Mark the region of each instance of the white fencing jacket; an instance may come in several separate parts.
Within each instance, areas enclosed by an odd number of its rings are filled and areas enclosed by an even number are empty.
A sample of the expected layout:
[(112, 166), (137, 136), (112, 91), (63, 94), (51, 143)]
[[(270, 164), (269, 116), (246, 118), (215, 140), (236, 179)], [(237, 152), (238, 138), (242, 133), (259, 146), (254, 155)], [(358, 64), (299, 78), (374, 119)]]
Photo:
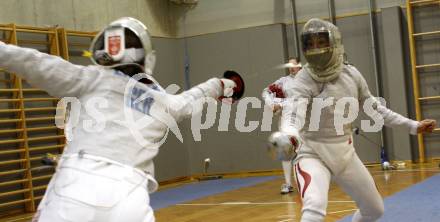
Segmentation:
[[(342, 125), (342, 133), (338, 133), (335, 126), (335, 113), (336, 101), (342, 98), (347, 97), (353, 98), (358, 101), (359, 107), (359, 111), (363, 111), (363, 105), (367, 99), (375, 99), (370, 92), (367, 84), (363, 76), (354, 66), (348, 65), (344, 65), (342, 72), (338, 78), (330, 82), (322, 83), (316, 81), (312, 79), (305, 69), (299, 71), (293, 81), (289, 81), (284, 88), (287, 97), (290, 101), (284, 103), (280, 130), (295, 136), (304, 142), (302, 146), (298, 149), (298, 158), (308, 155), (317, 156), (337, 171), (341, 170), (345, 164), (351, 157), (354, 152), (351, 139), (352, 135), (352, 121)], [(418, 122), (414, 121), (394, 112), (381, 104), (376, 106), (376, 114), (381, 116), (386, 126), (406, 128), (412, 135), (417, 133)], [(329, 98), (334, 98), (334, 102), (321, 110), (320, 116), (313, 112), (314, 99), (320, 99), (325, 100)], [(310, 123), (313, 115), (319, 119), (317, 129)], [(336, 144), (347, 144), (339, 146)]]
[[(323, 142), (340, 142), (348, 140), (352, 133), (351, 125), (353, 121), (344, 125), (343, 135), (338, 135), (335, 126), (335, 108), (336, 102), (340, 99), (350, 97), (359, 101), (359, 110), (362, 111), (364, 102), (368, 99), (375, 99), (370, 92), (367, 84), (361, 73), (353, 66), (349, 65), (344, 65), (342, 72), (338, 78), (332, 81), (324, 83), (319, 83), (312, 79), (305, 69), (300, 70), (294, 80), (288, 82), (284, 89), (287, 98), (291, 101), (297, 101), (301, 98), (308, 102), (306, 113), (298, 112), (298, 108), (302, 106), (301, 102), (290, 102), (284, 104), (292, 104), (282, 115), (284, 120), (282, 124), (282, 130), (298, 133), (300, 131), (306, 137), (312, 140)], [(411, 134), (416, 134), (418, 122), (407, 118), (390, 110), (380, 103), (375, 110), (384, 118), (384, 125), (394, 127), (406, 127)], [(317, 131), (310, 130), (310, 125), (312, 106), (315, 98), (324, 100), (329, 98), (334, 98), (334, 102), (330, 105), (322, 109), (320, 118), (319, 127)], [(297, 115), (303, 115), (307, 115), (300, 118), (306, 122), (300, 125), (300, 121), (295, 121)]]
[[(206, 97), (218, 98), (223, 92), (220, 79), (213, 78), (180, 94), (175, 95), (167, 94), (163, 89), (152, 77), (147, 77), (155, 83), (147, 85), (133, 80), (119, 71), (94, 65), (88, 66), (75, 65), (59, 57), (42, 53), (36, 50), (9, 45), (0, 42), (0, 67), (17, 74), (33, 86), (45, 90), (52, 96), (60, 98), (65, 97), (75, 97), (80, 101), (79, 114), (75, 117), (72, 109), (70, 115), (72, 119), (74, 140), (69, 142), (63, 155), (74, 154), (81, 151), (92, 155), (101, 156), (144, 171), (153, 175), (153, 158), (157, 155), (161, 140), (165, 138), (170, 127), (175, 127), (174, 123), (191, 114), (193, 101)], [(134, 83), (131, 87), (127, 87), (128, 83)]]

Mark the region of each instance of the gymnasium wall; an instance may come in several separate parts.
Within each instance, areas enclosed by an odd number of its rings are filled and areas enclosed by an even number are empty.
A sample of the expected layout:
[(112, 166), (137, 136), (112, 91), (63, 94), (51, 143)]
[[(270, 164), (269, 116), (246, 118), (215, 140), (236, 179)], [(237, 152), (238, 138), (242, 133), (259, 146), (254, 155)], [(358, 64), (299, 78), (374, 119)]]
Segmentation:
[[(220, 1), (216, 0), (200, 0), (196, 7), (191, 8), (187, 7), (174, 6), (171, 8), (174, 15), (174, 19), (178, 29), (177, 36), (191, 36), (204, 34), (258, 26), (279, 23), (283, 23), (292, 24), (292, 19), (291, 0), (224, 0)], [(328, 17), (328, 0), (295, 0), (296, 4), (296, 9), (298, 22), (304, 22), (313, 17)], [(369, 1), (357, 0), (334, 0), (336, 16), (350, 15), (362, 13), (368, 13)], [(404, 5), (406, 0), (377, 0), (375, 3), (377, 9), (387, 7)], [(182, 15), (186, 12), (185, 16)]]
[[(247, 113), (244, 126), (249, 126), (249, 121), (258, 121), (257, 129), (240, 130), (240, 122), (236, 121), (244, 117), (236, 118), (237, 104), (232, 105), (229, 122), (229, 132), (218, 132), (221, 104), (218, 104), (215, 124), (210, 129), (201, 131), (201, 141), (195, 142), (192, 137), (185, 143), (189, 148), (191, 170), (193, 174), (202, 172), (203, 160), (210, 157), (212, 163), (209, 172), (231, 172), (276, 169), (280, 168), (278, 162), (272, 161), (266, 154), (265, 145), (269, 132), (261, 130), (261, 125), (263, 112), (261, 100), (261, 91), (274, 80), (284, 75), (286, 70), (275, 70), (274, 66), (284, 63), (287, 55), (284, 31), (284, 25), (276, 24), (196, 36), (187, 38), (188, 49), (190, 60), (190, 80), (192, 85), (205, 80), (213, 76), (221, 76), (225, 70), (233, 70), (243, 75), (246, 85), (245, 97), (254, 97), (257, 101), (253, 108), (251, 104), (247, 104)], [(272, 130), (277, 130), (275, 122), (272, 126)]]
[[(184, 87), (183, 54), (183, 40), (176, 39), (162, 38), (155, 37), (152, 41), (157, 52), (157, 60), (154, 77), (159, 81), (164, 88), (172, 84), (176, 84), (182, 88)], [(154, 162), (156, 171), (156, 176), (159, 181), (190, 175), (189, 162), (189, 148), (184, 142), (183, 144), (171, 133), (170, 133), (164, 145), (160, 149), (160, 151)], [(187, 135), (189, 126), (187, 122), (184, 122), (179, 125), (181, 129), (183, 136)]]
[(0, 24), (13, 23), (21, 25), (36, 26), (40, 27), (57, 25), (70, 30), (85, 31), (98, 30), (112, 21), (120, 17), (129, 16), (137, 18), (146, 24), (152, 35), (162, 37), (171, 37), (176, 36), (175, 30), (176, 30), (175, 24), (169, 15), (171, 14), (170, 9), (171, 3), (167, 0), (132, 0), (128, 1), (112, 0), (10, 0), (1, 0), (0, 5), (2, 13), (0, 13)]
[[(108, 0), (98, 0), (94, 1), (82, 0), (2, 0), (0, 4), (3, 13), (0, 14), (0, 24), (11, 23), (33, 26), (49, 26), (58, 25), (72, 30), (83, 31), (98, 30), (109, 22), (119, 17), (126, 16), (136, 17), (146, 24), (152, 34), (161, 37), (184, 37), (250, 27), (279, 23), (292, 23), (291, 0), (221, 0), (200, 0), (196, 7), (188, 7), (176, 5), (167, 0), (132, 0), (128, 1)], [(328, 17), (328, 0), (296, 0), (298, 21), (304, 21), (313, 17)], [(337, 0), (335, 4), (336, 16), (368, 12), (368, 1)], [(405, 0), (379, 0), (375, 2), (377, 8), (404, 5)]]

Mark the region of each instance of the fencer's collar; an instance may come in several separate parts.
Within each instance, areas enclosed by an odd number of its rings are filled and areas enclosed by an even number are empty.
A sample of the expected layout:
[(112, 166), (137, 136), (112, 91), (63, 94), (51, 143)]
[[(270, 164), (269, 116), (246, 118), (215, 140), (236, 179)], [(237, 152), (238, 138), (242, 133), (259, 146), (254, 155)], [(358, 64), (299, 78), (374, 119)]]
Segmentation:
[(316, 81), (322, 83), (329, 82), (334, 80), (338, 78), (342, 70), (342, 66), (338, 69), (334, 70), (331, 74), (325, 76), (319, 75), (318, 75), (315, 73), (314, 73), (313, 69), (309, 67), (305, 67), (305, 68), (310, 76)]

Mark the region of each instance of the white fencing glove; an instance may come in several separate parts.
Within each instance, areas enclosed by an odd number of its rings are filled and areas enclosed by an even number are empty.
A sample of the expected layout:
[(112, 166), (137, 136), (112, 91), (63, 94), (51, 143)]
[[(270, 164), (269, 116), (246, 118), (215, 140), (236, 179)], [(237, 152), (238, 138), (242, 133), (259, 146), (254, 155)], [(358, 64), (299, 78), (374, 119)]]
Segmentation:
[(271, 159), (275, 159), (283, 161), (290, 161), (296, 158), (296, 151), (299, 146), (300, 142), (299, 139), (293, 136), (283, 132), (278, 131), (271, 134), (268, 140), (268, 144), (267, 148), (269, 155), (273, 158)]
[(224, 97), (228, 98), (232, 96), (234, 92), (234, 88), (237, 86), (235, 82), (232, 80), (223, 78), (219, 80), (223, 81), (222, 82), (223, 90), (223, 97)]

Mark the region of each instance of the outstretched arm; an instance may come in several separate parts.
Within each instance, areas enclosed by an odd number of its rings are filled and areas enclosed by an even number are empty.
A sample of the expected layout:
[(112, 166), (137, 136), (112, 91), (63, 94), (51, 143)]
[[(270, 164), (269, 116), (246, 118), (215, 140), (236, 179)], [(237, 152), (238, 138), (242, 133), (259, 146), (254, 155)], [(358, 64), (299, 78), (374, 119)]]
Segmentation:
[(298, 78), (286, 86), (287, 97), (284, 104), (282, 111), (280, 123), (280, 132), (274, 132), (269, 138), (268, 149), (273, 158), (275, 155), (280, 160), (290, 160), (294, 158), (296, 154), (296, 150), (300, 145), (302, 143), (300, 135), (300, 131), (304, 125), (308, 104), (311, 98), (311, 92), (307, 85)]
[(391, 127), (404, 127), (408, 130), (410, 134), (414, 135), (418, 133), (431, 132), (435, 129), (436, 121), (428, 119), (418, 122), (405, 117), (389, 109), (378, 101), (376, 99), (371, 93), (365, 80), (361, 74), (353, 67), (352, 68), (358, 72), (359, 80), (359, 92), (361, 105), (368, 99), (376, 100), (376, 106), (374, 107), (377, 112), (383, 117), (385, 125)]
[(56, 97), (73, 96), (79, 96), (87, 87), (98, 71), (96, 68), (90, 68), (73, 64), (59, 57), (40, 52), (34, 49), (24, 48), (12, 45), (5, 44), (0, 41), (0, 67), (4, 68), (10, 72), (12, 72), (23, 78), (33, 86), (40, 88), (46, 91), (51, 95)]
[(227, 79), (212, 78), (207, 81), (197, 85), (188, 90), (176, 95), (172, 95), (164, 93), (158, 94), (161, 98), (157, 98), (156, 100), (164, 105), (168, 110), (170, 114), (175, 120), (179, 121), (184, 118), (192, 115), (193, 112), (196, 107), (201, 105), (201, 103), (196, 103), (203, 99), (208, 98), (218, 99), (223, 96), (227, 97), (232, 95), (233, 89), (235, 87), (235, 83), (231, 80)]

